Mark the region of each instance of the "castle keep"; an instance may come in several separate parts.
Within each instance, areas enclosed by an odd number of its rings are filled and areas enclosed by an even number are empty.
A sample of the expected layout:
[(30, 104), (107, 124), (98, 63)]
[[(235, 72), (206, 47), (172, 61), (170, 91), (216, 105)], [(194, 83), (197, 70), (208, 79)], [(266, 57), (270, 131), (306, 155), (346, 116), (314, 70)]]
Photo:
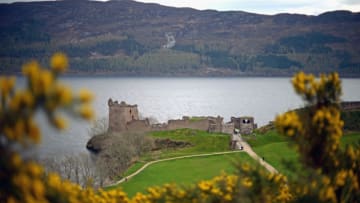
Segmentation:
[(216, 117), (207, 116), (197, 117), (189, 117), (185, 116), (181, 119), (174, 120), (170, 120), (166, 123), (150, 124), (149, 120), (147, 119), (140, 120), (137, 105), (130, 105), (125, 103), (124, 101), (120, 102), (110, 99), (108, 100), (109, 112), (109, 124), (108, 131), (113, 132), (140, 132), (155, 131), (172, 130), (185, 128), (201, 130), (210, 132), (214, 132), (232, 134), (235, 129), (239, 129), (240, 133), (245, 134), (251, 134), (256, 127), (253, 117), (241, 117), (237, 118), (233, 117), (231, 118), (231, 122), (227, 123), (223, 123), (223, 117), (218, 116)]
[(131, 105), (127, 104), (123, 101), (119, 104), (118, 101), (113, 102), (112, 99), (108, 99), (109, 113), (109, 131), (114, 131), (118, 132), (127, 130), (127, 124), (132, 121), (137, 120), (139, 120), (139, 116), (138, 112), (137, 105)]

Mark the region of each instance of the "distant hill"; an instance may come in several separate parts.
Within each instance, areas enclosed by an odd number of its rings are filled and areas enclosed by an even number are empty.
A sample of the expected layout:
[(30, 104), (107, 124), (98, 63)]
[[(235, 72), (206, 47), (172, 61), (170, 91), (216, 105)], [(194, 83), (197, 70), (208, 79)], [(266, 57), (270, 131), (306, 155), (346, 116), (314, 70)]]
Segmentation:
[(42, 63), (47, 63), (47, 57), (56, 51), (65, 51), (71, 59), (71, 74), (103, 74), (137, 76), (251, 76), (286, 76), (300, 70), (316, 73), (334, 71), (338, 71), (344, 76), (360, 77), (360, 14), (347, 11), (336, 11), (314, 16), (291, 14), (261, 15), (239, 11), (231, 11), (221, 12), (213, 10), (197, 10), (189, 8), (175, 8), (126, 0), (103, 2), (79, 0), (75, 1), (59, 1), (0, 4), (0, 73), (18, 73), (22, 63), (32, 58), (43, 59)]

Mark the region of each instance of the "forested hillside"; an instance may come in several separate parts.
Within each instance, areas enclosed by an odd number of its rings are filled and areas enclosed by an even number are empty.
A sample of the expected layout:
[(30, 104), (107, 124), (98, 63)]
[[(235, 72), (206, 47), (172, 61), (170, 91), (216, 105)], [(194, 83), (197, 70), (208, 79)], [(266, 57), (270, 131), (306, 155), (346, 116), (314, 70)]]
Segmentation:
[(77, 0), (75, 1), (58, 1), (23, 3), (0, 4), (0, 74), (18, 73), (23, 62), (33, 58), (46, 58), (56, 51), (63, 51), (70, 57), (71, 67), (70, 74), (104, 74), (134, 76), (236, 76), (244, 75), (269, 76), (281, 76), (290, 75), (299, 70), (316, 73), (322, 72), (337, 71), (343, 76), (360, 77), (360, 71), (360, 30), (360, 13), (341, 11), (328, 12), (317, 16), (311, 16), (291, 14), (261, 15), (237, 11), (220, 12), (212, 10), (198, 10), (187, 8), (177, 8), (167, 7), (156, 4), (146, 4), (129, 0), (101, 2)]

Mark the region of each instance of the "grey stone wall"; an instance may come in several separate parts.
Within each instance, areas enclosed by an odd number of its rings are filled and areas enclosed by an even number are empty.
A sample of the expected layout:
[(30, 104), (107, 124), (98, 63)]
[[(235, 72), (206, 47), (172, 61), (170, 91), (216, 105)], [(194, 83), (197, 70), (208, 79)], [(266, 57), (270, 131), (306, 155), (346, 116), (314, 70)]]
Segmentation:
[(148, 120), (147, 119), (145, 120), (134, 120), (127, 123), (127, 131), (134, 132), (147, 132), (152, 130)]
[(211, 132), (232, 134), (235, 128), (239, 129), (241, 134), (251, 134), (256, 127), (253, 117), (231, 117), (231, 122), (224, 124), (223, 121), (223, 117), (218, 116), (216, 117), (195, 117), (192, 119), (189, 117), (185, 116), (181, 119), (175, 120), (169, 120), (168, 123), (150, 125), (148, 118), (144, 120), (139, 120), (139, 114), (138, 110), (137, 105), (129, 105), (124, 102), (118, 103), (118, 101), (114, 101), (111, 99), (108, 100), (109, 112), (109, 126), (108, 131), (115, 132), (131, 131), (135, 132), (158, 131), (169, 130), (182, 129), (184, 128), (200, 130)]
[(167, 129), (170, 130), (180, 129), (185, 128), (202, 130), (207, 131), (209, 127), (209, 123), (207, 119), (192, 121), (190, 120), (185, 117), (186, 118), (184, 118), (180, 120), (169, 120), (168, 122)]
[(234, 130), (234, 123), (230, 122), (231, 123), (227, 123), (223, 124), (222, 129), (222, 133), (229, 134), (233, 134)]

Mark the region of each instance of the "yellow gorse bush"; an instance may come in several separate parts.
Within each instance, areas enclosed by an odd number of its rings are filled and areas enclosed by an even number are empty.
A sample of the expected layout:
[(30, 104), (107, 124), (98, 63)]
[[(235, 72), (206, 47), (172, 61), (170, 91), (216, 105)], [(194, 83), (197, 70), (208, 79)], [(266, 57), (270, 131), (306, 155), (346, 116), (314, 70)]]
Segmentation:
[(339, 105), (341, 90), (341, 83), (337, 74), (321, 75), (320, 80), (311, 75), (300, 73), (295, 75), (292, 81), (296, 92), (304, 99), (307, 105), (304, 109), (290, 112), (280, 115), (276, 118), (276, 125), (280, 133), (291, 137), (299, 150), (301, 160), (304, 166), (312, 169), (310, 175), (291, 182), (287, 177), (281, 174), (271, 174), (261, 168), (245, 163), (239, 165), (237, 175), (229, 175), (224, 173), (210, 180), (204, 180), (189, 187), (184, 187), (173, 184), (149, 188), (147, 194), (138, 193), (130, 200), (123, 191), (118, 189), (109, 191), (95, 190), (91, 188), (82, 188), (78, 185), (62, 179), (55, 173), (45, 174), (43, 168), (35, 162), (23, 160), (14, 149), (15, 144), (24, 147), (41, 142), (41, 135), (39, 127), (33, 119), (35, 112), (39, 109), (43, 110), (52, 125), (58, 129), (64, 129), (67, 125), (66, 119), (57, 114), (57, 110), (64, 108), (87, 120), (93, 119), (94, 114), (90, 104), (93, 98), (93, 94), (85, 89), (76, 94), (68, 87), (58, 81), (58, 75), (66, 71), (68, 64), (67, 57), (61, 53), (57, 53), (50, 59), (50, 69), (42, 68), (35, 60), (23, 66), (23, 73), (27, 81), (27, 86), (24, 90), (15, 89), (15, 77), (0, 78), (0, 176), (0, 202), (69, 202), (73, 203), (130, 202), (144, 203), (149, 202), (257, 202), (359, 202), (360, 151), (358, 147), (347, 146), (344, 150), (339, 147), (343, 123), (340, 118)]
[[(290, 136), (295, 142), (300, 153), (300, 158), (304, 166), (316, 171), (311, 176), (297, 183), (294, 192), (298, 199), (310, 199), (321, 202), (360, 202), (360, 192), (359, 188), (360, 178), (360, 151), (359, 147), (348, 146), (342, 150), (340, 146), (340, 140), (343, 135), (343, 127), (344, 123), (341, 119), (340, 110), (341, 82), (337, 73), (333, 73), (326, 75), (322, 74), (318, 80), (311, 74), (306, 74), (301, 72), (293, 77), (292, 82), (295, 90), (305, 101), (307, 105), (305, 108), (295, 111), (288, 112), (282, 115), (277, 116), (276, 123), (278, 131), (285, 135)], [(310, 186), (304, 181), (310, 181), (312, 186)]]

